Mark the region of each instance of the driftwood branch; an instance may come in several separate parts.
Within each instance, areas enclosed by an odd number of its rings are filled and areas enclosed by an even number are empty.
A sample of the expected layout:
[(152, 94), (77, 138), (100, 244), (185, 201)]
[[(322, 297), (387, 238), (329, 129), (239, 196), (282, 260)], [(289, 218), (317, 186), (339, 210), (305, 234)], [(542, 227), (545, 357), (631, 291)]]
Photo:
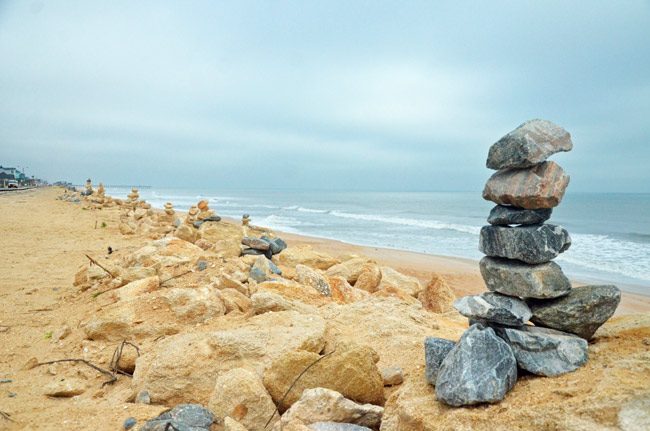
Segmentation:
[(96, 265), (106, 272), (107, 273), (113, 278), (116, 278), (116, 276), (110, 271), (103, 266), (94, 259), (87, 254), (84, 255), (89, 259), (92, 264)]
[(138, 358), (140, 355), (140, 350), (138, 346), (124, 339), (121, 344), (117, 347), (113, 354), (110, 364), (110, 368), (113, 373), (118, 373), (130, 377), (133, 375), (119, 369), (118, 365), (120, 360), (122, 356), (123, 350), (125, 346), (132, 346), (136, 351)]
[(8, 413), (3, 411), (0, 411), (0, 417), (1, 417), (6, 420), (12, 422), (16, 423), (15, 422), (11, 417), (11, 414)]
[(336, 352), (336, 349), (320, 357), (313, 362), (309, 365), (297, 376), (284, 394), (280, 401), (277, 404), (275, 409), (273, 413), (266, 423), (263, 429), (266, 429), (271, 422), (274, 417), (275, 417), (276, 413), (279, 415), (279, 409), (278, 411), (279, 406), (283, 404), (286, 398), (291, 391), (299, 380), (308, 370), (314, 366), (319, 362), (329, 356)]
[(188, 271), (166, 279), (160, 282), (160, 285), (162, 285), (167, 282), (172, 280), (183, 276), (193, 272), (192, 270), (188, 270)]
[(101, 384), (103, 386), (114, 383), (117, 379), (116, 375), (110, 371), (101, 368), (84, 359), (68, 359), (64, 359), (49, 361), (36, 364), (36, 366), (40, 366), (45, 365), (57, 363), (67, 362), (82, 363), (109, 377), (111, 379)]

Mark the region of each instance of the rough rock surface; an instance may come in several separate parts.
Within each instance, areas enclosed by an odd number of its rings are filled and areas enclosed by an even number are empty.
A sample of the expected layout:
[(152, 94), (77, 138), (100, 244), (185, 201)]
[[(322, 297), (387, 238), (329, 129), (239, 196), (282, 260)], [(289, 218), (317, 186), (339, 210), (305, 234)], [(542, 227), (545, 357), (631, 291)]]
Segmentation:
[(380, 290), (388, 290), (392, 288), (396, 288), (405, 292), (409, 295), (415, 297), (424, 289), (417, 278), (403, 274), (389, 267), (383, 266), (381, 268), (382, 275), (381, 282), (378, 288)]
[(574, 335), (546, 328), (530, 326), (524, 326), (520, 328), (503, 328), (497, 330), (497, 334), (503, 338), (510, 346), (520, 367), (534, 374), (546, 376), (554, 376), (574, 371), (585, 364), (588, 358), (588, 345), (585, 340)]
[(507, 295), (528, 298), (546, 299), (559, 297), (568, 294), (571, 288), (571, 283), (557, 263), (549, 262), (536, 265), (531, 265), (515, 260), (500, 258), (484, 257), (480, 262), (480, 272), (489, 290)]
[(319, 272), (305, 265), (300, 264), (296, 266), (296, 278), (299, 283), (312, 287), (322, 295), (325, 296), (331, 296), (331, 289), (328, 280)]
[(515, 227), (485, 226), (480, 230), (479, 250), (488, 256), (520, 260), (530, 264), (538, 264), (550, 261), (569, 248), (571, 244), (571, 239), (568, 232), (561, 227), (549, 224)]
[(541, 224), (550, 218), (552, 213), (552, 209), (542, 209), (530, 210), (511, 206), (497, 205), (491, 210), (487, 220), (489, 224), (506, 226), (509, 225), (526, 225)]
[(466, 296), (459, 299), (454, 302), (454, 306), (463, 316), (480, 321), (485, 321), (502, 325), (511, 326), (521, 326), (530, 319), (532, 315), (531, 311), (525, 302), (521, 299), (492, 292), (486, 292), (479, 295)]
[(328, 268), (325, 275), (329, 277), (335, 277), (339, 276), (345, 278), (349, 284), (354, 285), (362, 271), (364, 265), (370, 260), (362, 257), (354, 257), (356, 258), (349, 259)]
[(278, 259), (280, 263), (287, 266), (294, 267), (299, 264), (305, 265), (317, 269), (326, 270), (339, 262), (338, 260), (327, 254), (313, 250), (312, 247), (307, 245), (308, 246), (291, 247), (287, 248), (278, 255)]
[(254, 314), (261, 314), (269, 312), (289, 311), (291, 310), (306, 314), (316, 314), (317, 312), (316, 308), (298, 301), (294, 301), (284, 298), (282, 295), (266, 291), (260, 291), (250, 296), (251, 304)]
[(311, 424), (307, 427), (313, 431), (371, 431), (370, 428), (348, 423), (330, 422), (318, 422)]
[(227, 416), (224, 420), (224, 431), (249, 431), (241, 424), (235, 420)]
[(383, 368), (380, 370), (384, 386), (394, 386), (403, 383), (404, 379), (403, 370), (398, 367), (389, 367), (387, 368)]
[(371, 293), (375, 292), (378, 288), (380, 284), (382, 277), (382, 273), (379, 266), (373, 262), (366, 262), (362, 267), (356, 282), (354, 283), (354, 287)]
[(545, 162), (530, 168), (520, 169), (510, 169), (496, 172), (488, 180), (483, 191), (483, 198), (502, 205), (510, 205), (531, 210), (557, 207), (561, 201), (569, 182), (569, 176), (565, 174), (561, 167), (553, 162)]
[(196, 404), (181, 404), (151, 420), (147, 421), (139, 431), (165, 431), (171, 429), (176, 429), (180, 431), (210, 431), (212, 425), (214, 420), (214, 414), (200, 405)]
[(588, 340), (593, 336), (597, 329), (613, 315), (621, 299), (621, 291), (614, 285), (591, 285), (574, 288), (566, 296), (551, 300), (529, 300), (528, 303), (533, 314), (531, 321), (537, 325), (551, 328), (565, 332), (570, 332)]
[(438, 373), (441, 365), (448, 353), (452, 350), (456, 343), (446, 339), (431, 337), (427, 337), (424, 342), (425, 360), (425, 377), (428, 383), (435, 385)]
[(425, 288), (418, 294), (418, 298), (425, 309), (434, 313), (445, 313), (453, 309), (453, 303), (456, 298), (454, 292), (443, 277), (437, 274), (433, 274), (432, 278)]
[(250, 431), (263, 431), (268, 419), (275, 413), (275, 404), (266, 390), (259, 375), (252, 371), (242, 368), (235, 368), (221, 375), (217, 378), (213, 393), (207, 407), (219, 418), (231, 417), (236, 420)]
[(451, 350), (442, 363), (437, 378), (435, 388), (437, 398), (449, 405), (458, 406), (497, 402), (503, 399), (508, 391), (515, 385), (517, 378), (517, 364), (511, 349), (506, 342), (497, 336), (492, 328), (474, 324), (461, 338), (457, 345)]
[(523, 168), (535, 165), (545, 161), (549, 156), (562, 151), (570, 151), (573, 147), (570, 134), (564, 129), (547, 120), (535, 119), (523, 123), (514, 130), (510, 132), (490, 147), (486, 164), (489, 169)]
[(57, 398), (68, 398), (83, 394), (86, 390), (87, 384), (83, 379), (72, 377), (68, 378), (58, 378), (45, 386), (43, 390), (44, 395)]
[(135, 393), (146, 389), (150, 394), (152, 403), (161, 403), (172, 404), (183, 402), (196, 402), (207, 403), (218, 375), (234, 368), (245, 368), (260, 372), (275, 359), (295, 350), (302, 350), (316, 353), (322, 351), (325, 343), (325, 322), (321, 317), (304, 315), (291, 311), (267, 313), (249, 318), (231, 318), (221, 321), (222, 329), (206, 333), (186, 333), (162, 339), (151, 350), (144, 353), (137, 360), (133, 383), (133, 389)]
[(379, 429), (384, 408), (371, 404), (359, 404), (346, 398), (340, 393), (336, 391), (320, 387), (305, 390), (299, 400), (292, 405), (282, 416), (280, 425), (286, 424), (293, 421), (298, 420), (307, 425), (317, 422), (339, 422), (363, 426), (374, 429)]
[(305, 389), (314, 388), (326, 388), (339, 392), (347, 398), (357, 402), (384, 405), (383, 380), (376, 364), (379, 360), (377, 353), (369, 347), (351, 344), (338, 346), (334, 352), (316, 363), (300, 378), (286, 397), (284, 396), (290, 385), (304, 370), (322, 356), (314, 352), (297, 350), (286, 354), (274, 361), (264, 374), (264, 384), (281, 411), (286, 410), (299, 399)]

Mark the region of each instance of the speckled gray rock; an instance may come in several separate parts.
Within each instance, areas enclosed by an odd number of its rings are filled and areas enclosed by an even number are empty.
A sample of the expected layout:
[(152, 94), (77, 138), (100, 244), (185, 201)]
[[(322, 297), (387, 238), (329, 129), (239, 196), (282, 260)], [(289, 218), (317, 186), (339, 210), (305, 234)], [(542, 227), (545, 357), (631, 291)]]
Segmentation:
[(123, 426), (124, 430), (128, 430), (132, 428), (136, 425), (137, 421), (135, 418), (131, 417), (129, 417), (123, 422)]
[(569, 248), (571, 244), (571, 239), (568, 232), (561, 227), (549, 224), (513, 227), (493, 226), (484, 226), (480, 231), (479, 250), (488, 256), (515, 259), (531, 264), (538, 264), (550, 261)]
[(371, 429), (366, 427), (353, 424), (332, 422), (317, 422), (309, 425), (308, 424), (308, 428), (314, 431), (372, 431)]
[(502, 258), (484, 257), (479, 264), (481, 274), (489, 290), (507, 295), (528, 298), (546, 299), (559, 297), (568, 294), (571, 288), (571, 284), (558, 265), (554, 262), (549, 262), (536, 265), (530, 265), (517, 260), (506, 259)]
[(534, 374), (546, 376), (554, 376), (574, 371), (585, 364), (588, 358), (588, 345), (587, 341), (572, 334), (541, 327), (525, 326), (520, 328), (503, 328), (496, 331), (510, 346), (520, 367)]
[(510, 225), (530, 225), (542, 223), (549, 219), (552, 213), (552, 208), (531, 210), (517, 207), (500, 205), (496, 205), (491, 211), (487, 220), (489, 224), (505, 226)]
[(270, 242), (264, 239), (260, 238), (243, 237), (241, 241), (242, 244), (247, 246), (253, 249), (264, 251), (268, 250), (271, 246)]
[(531, 321), (537, 325), (575, 334), (587, 340), (591, 338), (598, 328), (613, 315), (621, 299), (621, 291), (614, 285), (591, 285), (574, 288), (566, 296), (550, 300), (529, 300), (528, 304), (533, 314)]
[(453, 406), (458, 406), (497, 402), (503, 399), (508, 391), (515, 385), (517, 378), (517, 364), (512, 351), (508, 344), (496, 335), (493, 329), (477, 324), (469, 328), (461, 338), (458, 344), (451, 350), (442, 363), (436, 382), (435, 388), (437, 399)]
[(279, 254), (282, 251), (287, 248), (287, 245), (285, 241), (280, 238), (271, 238), (264, 236), (260, 238), (269, 242), (273, 255)]
[(471, 319), (483, 320), (501, 325), (512, 326), (521, 326), (530, 319), (532, 315), (531, 311), (525, 302), (520, 299), (492, 292), (486, 292), (479, 295), (466, 296), (458, 299), (454, 302), (454, 306), (462, 315)]
[[(168, 429), (175, 429), (178, 431), (209, 431), (214, 420), (214, 414), (202, 406), (197, 404), (181, 404), (151, 420), (147, 421), (139, 431), (168, 431)], [(171, 424), (174, 428), (170, 428), (167, 424)]]
[(551, 155), (563, 151), (570, 151), (573, 147), (570, 134), (564, 129), (547, 120), (536, 119), (525, 122), (493, 144), (489, 150), (486, 166), (490, 169), (525, 168), (543, 162)]
[(425, 375), (426, 379), (429, 384), (435, 385), (440, 366), (442, 362), (450, 351), (452, 350), (456, 343), (449, 340), (435, 337), (427, 337), (424, 342), (425, 360)]

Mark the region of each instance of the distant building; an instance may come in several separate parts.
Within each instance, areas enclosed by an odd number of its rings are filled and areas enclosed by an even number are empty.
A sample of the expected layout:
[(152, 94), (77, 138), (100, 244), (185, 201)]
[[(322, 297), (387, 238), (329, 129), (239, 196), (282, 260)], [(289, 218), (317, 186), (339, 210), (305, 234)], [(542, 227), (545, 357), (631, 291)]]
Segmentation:
[(17, 169), (12, 167), (4, 167), (0, 166), (0, 186), (4, 188), (4, 187), (8, 187), (7, 186), (8, 181), (13, 180), (17, 180), (16, 175)]

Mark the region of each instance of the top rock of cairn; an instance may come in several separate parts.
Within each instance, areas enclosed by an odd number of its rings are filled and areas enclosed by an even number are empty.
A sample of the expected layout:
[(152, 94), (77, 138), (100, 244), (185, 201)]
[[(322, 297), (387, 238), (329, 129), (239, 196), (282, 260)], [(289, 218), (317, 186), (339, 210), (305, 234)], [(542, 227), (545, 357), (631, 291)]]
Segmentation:
[(496, 170), (515, 168), (527, 168), (541, 163), (554, 153), (565, 151), (570, 151), (573, 147), (570, 134), (564, 129), (547, 120), (535, 119), (524, 123), (503, 137), (490, 148), (486, 164), (488, 168)]

